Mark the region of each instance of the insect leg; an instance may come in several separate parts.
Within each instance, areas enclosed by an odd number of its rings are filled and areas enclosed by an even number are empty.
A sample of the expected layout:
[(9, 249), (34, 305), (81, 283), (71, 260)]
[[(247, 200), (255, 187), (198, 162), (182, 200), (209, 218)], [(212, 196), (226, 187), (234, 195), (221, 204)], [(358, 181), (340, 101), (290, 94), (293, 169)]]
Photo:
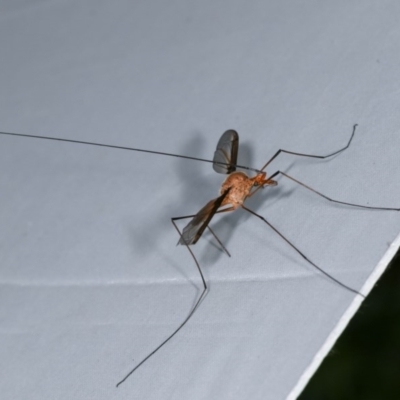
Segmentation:
[[(201, 278), (203, 286), (202, 292), (189, 314), (177, 328), (159, 345), (150, 353), (138, 364), (119, 382), (117, 383), (116, 388), (121, 384), (129, 377), (143, 364), (152, 356), (159, 350), (168, 342), (183, 328), (193, 315), (207, 294), (208, 288), (207, 284), (200, 266), (194, 254), (190, 248), (187, 244), (185, 244), (193, 259), (195, 263)], [(172, 217), (171, 221), (181, 237), (183, 236)]]
[(382, 207), (369, 206), (352, 203), (336, 200), (329, 197), (321, 193), (296, 179), (281, 171), (276, 171), (271, 177), (271, 178), (275, 177), (280, 174), (289, 179), (309, 190), (329, 201), (332, 202), (346, 205), (356, 207), (370, 209), (382, 210), (391, 211), (400, 211), (400, 208)]
[(270, 223), (263, 217), (250, 209), (242, 205), (242, 208), (254, 215), (263, 221), (272, 229), (284, 240), (304, 259), (310, 264), (320, 271), (322, 273), (335, 282), (347, 290), (348, 290), (365, 298), (365, 296), (358, 291), (352, 288), (341, 282), (328, 273), (314, 263), (291, 242)]
[(328, 158), (335, 155), (340, 153), (347, 149), (350, 145), (354, 136), (357, 125), (356, 123), (353, 127), (353, 130), (350, 138), (346, 146), (330, 154), (323, 156), (317, 155), (313, 155), (300, 153), (289, 151), (283, 149), (279, 149), (273, 156), (262, 168), (260, 171), (262, 171), (281, 153), (291, 154), (297, 156), (313, 158), (322, 159)]
[(231, 256), (231, 255), (227, 249), (224, 245), (220, 240), (218, 237), (210, 227), (211, 226), (207, 226), (207, 227), (217, 241), (221, 247), (230, 258)]
[[(262, 185), (259, 186), (251, 192), (250, 191), (246, 198), (250, 198), (251, 197), (259, 190), (265, 187)], [(275, 186), (274, 184), (273, 186)]]
[[(224, 250), (229, 257), (231, 257), (230, 253), (229, 252), (224, 245), (213, 231), (209, 226), (207, 226), (208, 228), (220, 245)], [(217, 211), (216, 210), (216, 214), (226, 212), (232, 211), (235, 209), (232, 207), (230, 207), (228, 208)]]

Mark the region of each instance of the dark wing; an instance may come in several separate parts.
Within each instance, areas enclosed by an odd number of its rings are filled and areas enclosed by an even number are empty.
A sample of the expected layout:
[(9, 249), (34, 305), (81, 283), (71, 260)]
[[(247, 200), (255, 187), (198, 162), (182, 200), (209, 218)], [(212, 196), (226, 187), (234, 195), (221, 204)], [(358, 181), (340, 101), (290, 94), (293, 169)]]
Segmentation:
[(183, 230), (181, 237), (178, 244), (186, 244), (188, 245), (195, 244), (201, 236), (205, 229), (216, 212), (221, 205), (224, 199), (228, 193), (230, 189), (227, 189), (222, 195), (217, 198), (210, 201), (198, 212)]
[(226, 130), (221, 137), (217, 145), (217, 148), (214, 154), (213, 163), (213, 168), (216, 172), (225, 174), (229, 174), (235, 171), (236, 167), (238, 151), (239, 140), (238, 133), (234, 130)]

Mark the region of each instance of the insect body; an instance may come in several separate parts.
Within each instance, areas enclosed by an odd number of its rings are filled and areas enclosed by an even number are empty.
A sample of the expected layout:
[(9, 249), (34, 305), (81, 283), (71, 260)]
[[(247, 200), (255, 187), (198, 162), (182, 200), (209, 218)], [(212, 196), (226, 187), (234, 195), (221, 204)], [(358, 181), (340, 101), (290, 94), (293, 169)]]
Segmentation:
[(221, 205), (231, 204), (234, 211), (236, 209), (244, 203), (247, 198), (252, 196), (258, 189), (251, 191), (254, 187), (274, 186), (277, 185), (277, 181), (266, 179), (266, 173), (264, 172), (259, 174), (252, 178), (249, 177), (243, 172), (240, 171), (231, 173), (223, 182), (221, 188), (221, 194), (228, 190), (229, 192)]
[[(218, 208), (228, 206), (230, 206), (219, 211), (222, 212), (232, 211), (243, 205), (247, 197), (251, 197), (258, 189), (268, 185), (274, 186), (278, 183), (271, 179), (266, 179), (266, 173), (259, 171), (256, 176), (251, 178), (245, 173), (241, 171), (236, 171), (236, 167), (238, 150), (238, 133), (233, 130), (228, 130), (220, 137), (214, 157), (213, 167), (215, 171), (220, 173), (229, 174), (222, 184), (220, 190), (220, 196), (206, 204), (193, 219), (184, 229), (179, 243), (188, 245), (196, 243), (215, 213), (218, 212)], [(257, 188), (252, 191), (255, 186)]]

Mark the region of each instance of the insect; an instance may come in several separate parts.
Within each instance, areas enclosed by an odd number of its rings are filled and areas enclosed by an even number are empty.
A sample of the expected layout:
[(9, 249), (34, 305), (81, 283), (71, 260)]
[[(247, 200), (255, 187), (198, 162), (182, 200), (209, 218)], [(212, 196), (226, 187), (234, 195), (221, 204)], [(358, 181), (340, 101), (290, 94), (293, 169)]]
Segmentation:
[[(215, 172), (228, 175), (221, 186), (219, 196), (206, 204), (197, 214), (182, 217), (170, 218), (179, 235), (179, 244), (186, 246), (194, 261), (202, 281), (203, 288), (201, 293), (188, 315), (174, 331), (148, 355), (143, 359), (118, 383), (117, 387), (121, 384), (168, 342), (185, 326), (198, 308), (208, 291), (208, 287), (199, 263), (190, 246), (194, 245), (201, 237), (205, 230), (209, 230), (224, 251), (230, 256), (228, 251), (209, 225), (215, 214), (231, 212), (241, 208), (260, 219), (276, 233), (300, 256), (321, 273), (346, 290), (364, 297), (360, 292), (340, 281), (333, 276), (329, 274), (316, 264), (289, 240), (265, 218), (249, 208), (245, 204), (246, 199), (256, 194), (259, 190), (269, 186), (276, 186), (278, 177), (286, 178), (319, 196), (331, 202), (360, 208), (390, 211), (400, 211), (400, 208), (378, 207), (368, 206), (336, 200), (321, 193), (286, 173), (279, 170), (268, 176), (265, 170), (282, 152), (293, 156), (320, 159), (325, 159), (336, 155), (346, 150), (350, 145), (354, 137), (357, 125), (354, 125), (351, 135), (347, 143), (343, 148), (324, 156), (301, 153), (280, 149), (259, 169), (238, 165), (237, 160), (239, 148), (239, 134), (233, 130), (227, 130), (219, 140), (212, 160), (150, 150), (88, 142), (52, 137), (2, 132), (0, 134), (66, 142), (135, 151), (194, 160), (211, 163)], [(191, 219), (181, 233), (175, 221), (184, 219)], [(250, 177), (246, 172), (236, 170), (239, 168), (256, 174)]]

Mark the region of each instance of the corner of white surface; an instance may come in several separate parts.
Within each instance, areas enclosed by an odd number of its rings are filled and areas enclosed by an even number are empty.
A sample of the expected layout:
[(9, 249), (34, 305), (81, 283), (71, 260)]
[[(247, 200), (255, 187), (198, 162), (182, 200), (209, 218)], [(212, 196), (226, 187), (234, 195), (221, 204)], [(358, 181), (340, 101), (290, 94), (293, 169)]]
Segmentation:
[[(309, 365), (305, 370), (297, 383), (287, 397), (287, 400), (295, 400), (301, 393), (324, 359), (327, 355), (362, 303), (363, 299), (360, 295), (356, 295), (352, 302), (334, 328)], [(360, 292), (366, 296), (368, 295), (395, 255), (400, 246), (400, 233), (389, 247), (365, 283)]]

